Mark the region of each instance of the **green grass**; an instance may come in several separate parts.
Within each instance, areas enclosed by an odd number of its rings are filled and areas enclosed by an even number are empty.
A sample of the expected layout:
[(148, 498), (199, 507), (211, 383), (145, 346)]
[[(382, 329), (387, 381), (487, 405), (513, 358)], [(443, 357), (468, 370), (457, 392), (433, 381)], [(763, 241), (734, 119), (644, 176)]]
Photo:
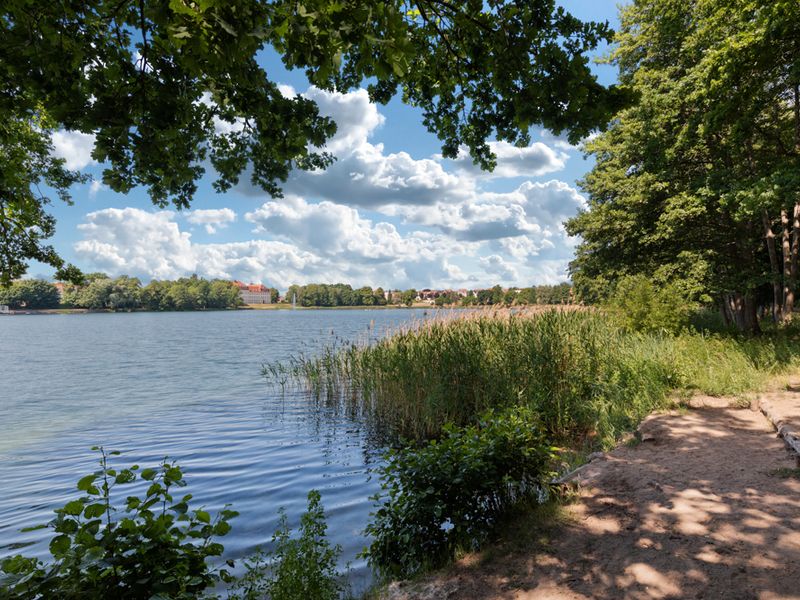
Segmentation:
[(781, 468), (775, 469), (769, 472), (768, 475), (779, 478), (784, 479), (800, 479), (800, 468), (791, 468), (783, 467)]
[(621, 434), (634, 428), (645, 415), (666, 404), (673, 394), (739, 395), (761, 388), (769, 377), (800, 364), (800, 343), (787, 332), (750, 339), (688, 332), (677, 336), (627, 333), (613, 324), (601, 311), (553, 310), (530, 313), (505, 311), (481, 312), (412, 324), (373, 344), (330, 348), (317, 357), (297, 357), (286, 363), (265, 366), (265, 376), (282, 385), (298, 383), (307, 387), (319, 401), (329, 403), (405, 438), (422, 439), (437, 437), (444, 423), (469, 424), (485, 409), (524, 404), (535, 409), (554, 442), (577, 448), (606, 448), (614, 444)]

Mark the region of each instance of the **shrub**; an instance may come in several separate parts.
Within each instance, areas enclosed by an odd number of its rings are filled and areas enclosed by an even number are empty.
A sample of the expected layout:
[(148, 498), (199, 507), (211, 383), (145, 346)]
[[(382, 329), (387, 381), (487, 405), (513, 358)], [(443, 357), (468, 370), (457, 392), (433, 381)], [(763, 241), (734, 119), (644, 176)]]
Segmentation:
[(688, 326), (694, 305), (685, 299), (677, 286), (670, 284), (658, 288), (643, 275), (627, 276), (619, 281), (609, 306), (623, 327), (632, 331), (677, 333)]
[(336, 600), (344, 590), (341, 574), (336, 570), (336, 564), (341, 552), (341, 546), (331, 546), (325, 536), (327, 527), (319, 491), (313, 490), (308, 493), (308, 509), (301, 517), (299, 538), (291, 539), (285, 512), (281, 512), (280, 523), (273, 537), (273, 550), (266, 554), (260, 552), (246, 562), (247, 572), (233, 587), (228, 598), (239, 600), (258, 600), (266, 597), (272, 600)]
[(372, 565), (385, 575), (407, 578), (426, 569), (439, 566), (450, 560), (459, 549), (474, 549), (484, 542), (500, 516), (512, 506), (546, 492), (557, 449), (548, 445), (533, 412), (526, 408), (515, 408), (498, 413), (491, 411), (484, 414), (477, 425), (460, 428), (446, 425), (442, 438), (421, 446), (389, 451), (386, 465), (379, 468), (383, 492), (374, 499), (381, 503), (365, 533), (375, 538), (364, 554)]
[[(119, 470), (109, 466), (108, 457), (119, 453), (96, 448), (100, 453), (100, 469), (78, 481), (77, 489), (84, 494), (57, 510), (55, 519), (41, 528), (50, 528), (56, 534), (49, 543), (54, 562), (47, 565), (36, 559), (16, 556), (2, 560), (0, 585), (5, 597), (15, 599), (51, 598), (85, 600), (114, 598), (119, 600), (149, 598), (193, 599), (221, 580), (231, 580), (227, 570), (211, 568), (207, 559), (221, 555), (224, 546), (212, 540), (214, 536), (224, 536), (230, 529), (229, 520), (238, 514), (225, 508), (215, 519), (204, 510), (189, 510), (190, 495), (174, 498), (171, 490), (185, 486), (183, 473), (177, 465), (165, 461), (156, 467), (139, 470), (138, 466)], [(147, 486), (142, 496), (129, 495), (121, 507), (113, 506), (112, 496), (118, 486), (130, 486), (136, 483)]]

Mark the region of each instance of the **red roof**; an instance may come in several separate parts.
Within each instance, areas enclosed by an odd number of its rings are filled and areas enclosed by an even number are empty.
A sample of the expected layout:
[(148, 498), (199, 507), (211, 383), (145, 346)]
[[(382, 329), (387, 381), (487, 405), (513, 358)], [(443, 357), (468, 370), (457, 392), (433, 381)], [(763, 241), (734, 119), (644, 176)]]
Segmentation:
[(256, 293), (265, 293), (269, 291), (269, 288), (261, 284), (246, 284), (235, 279), (232, 283), (236, 287), (241, 290), (245, 290)]

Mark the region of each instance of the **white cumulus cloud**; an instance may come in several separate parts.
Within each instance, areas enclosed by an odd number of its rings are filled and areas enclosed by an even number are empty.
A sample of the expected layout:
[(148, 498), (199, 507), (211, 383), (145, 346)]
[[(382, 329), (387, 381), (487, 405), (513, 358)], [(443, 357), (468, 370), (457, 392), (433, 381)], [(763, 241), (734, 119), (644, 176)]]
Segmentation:
[(231, 208), (223, 208), (221, 209), (200, 209), (191, 211), (186, 214), (186, 220), (190, 223), (198, 225), (203, 225), (208, 234), (214, 234), (218, 229), (223, 228), (236, 220), (236, 214)]
[(89, 193), (88, 191), (89, 198), (95, 198), (100, 191), (105, 191), (110, 189), (100, 181), (93, 178), (89, 187)]
[(77, 255), (99, 269), (114, 274), (128, 274), (159, 278), (173, 278), (196, 271), (197, 263), (188, 232), (181, 232), (174, 220), (174, 213), (170, 211), (149, 212), (134, 208), (107, 208), (86, 214), (86, 223), (77, 226), (85, 238), (74, 245)]
[(480, 258), (480, 263), (486, 272), (497, 277), (500, 281), (514, 284), (519, 278), (519, 274), (516, 269), (499, 255), (491, 255), (489, 256)]
[(485, 179), (523, 177), (534, 177), (563, 170), (569, 155), (563, 152), (557, 152), (542, 142), (536, 142), (526, 147), (518, 147), (504, 141), (495, 141), (488, 144), (490, 148), (495, 155), (497, 164), (494, 170), (490, 172), (482, 171), (480, 167), (474, 164), (465, 146), (461, 148), (457, 158), (452, 162), (460, 172)]
[[(343, 281), (357, 285), (405, 287), (461, 284), (468, 278), (463, 270), (450, 259), (461, 251), (475, 251), (475, 247), (458, 243), (444, 236), (416, 231), (402, 236), (394, 226), (363, 219), (350, 208), (330, 204), (310, 205), (297, 198), (293, 211), (279, 211), (273, 206), (265, 206), (247, 216), (262, 232), (283, 239), (262, 239), (216, 244), (201, 244), (192, 242), (190, 233), (181, 231), (174, 212), (108, 208), (87, 214), (85, 223), (79, 226), (83, 239), (74, 245), (77, 256), (85, 263), (113, 275), (130, 274), (144, 278), (174, 278), (195, 273), (205, 276), (259, 281), (284, 288), (293, 283), (325, 282), (332, 283)], [(331, 231), (328, 240), (316, 240), (313, 232), (323, 222)], [(311, 233), (302, 233), (308, 227)]]
[(54, 153), (56, 157), (64, 159), (66, 168), (72, 170), (79, 170), (97, 162), (92, 159), (91, 154), (95, 141), (95, 135), (74, 131), (60, 130), (52, 133), (52, 141), (54, 148)]

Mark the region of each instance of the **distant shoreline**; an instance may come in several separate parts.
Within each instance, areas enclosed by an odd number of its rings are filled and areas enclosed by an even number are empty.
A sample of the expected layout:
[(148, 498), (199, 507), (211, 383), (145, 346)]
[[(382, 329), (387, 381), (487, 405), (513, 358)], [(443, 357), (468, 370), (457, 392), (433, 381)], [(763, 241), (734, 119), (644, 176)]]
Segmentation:
[(292, 305), (283, 303), (278, 303), (274, 304), (248, 305), (239, 308), (239, 310), (354, 310), (365, 309), (374, 310), (397, 309), (427, 309), (450, 308), (471, 308), (460, 306), (448, 306), (438, 307), (427, 304), (415, 304), (410, 306), (402, 305), (363, 305), (321, 306), (310, 306), (306, 307), (300, 306), (293, 307)]
[(279, 303), (280, 304), (246, 305), (237, 308), (219, 309), (209, 309), (177, 311), (167, 311), (140, 309), (113, 311), (109, 309), (64, 308), (42, 309), (26, 309), (12, 310), (7, 313), (0, 313), (0, 316), (64, 315), (83, 314), (124, 313), (162, 313), (215, 312), (246, 310), (355, 310), (415, 309), (470, 308), (459, 306), (450, 306), (438, 307), (425, 304), (416, 304), (411, 306), (399, 305), (327, 306), (293, 307), (289, 304)]

